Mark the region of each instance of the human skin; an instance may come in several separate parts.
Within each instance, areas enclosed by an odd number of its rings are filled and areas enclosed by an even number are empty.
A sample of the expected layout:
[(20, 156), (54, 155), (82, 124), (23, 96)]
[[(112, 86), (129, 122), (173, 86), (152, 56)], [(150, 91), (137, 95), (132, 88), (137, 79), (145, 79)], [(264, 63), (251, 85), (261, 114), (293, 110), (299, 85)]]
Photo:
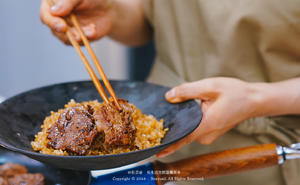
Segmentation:
[(43, 23), (49, 26), (53, 34), (66, 44), (70, 44), (65, 34), (68, 24), (72, 33), (77, 41), (81, 41), (79, 34), (68, 19), (61, 18), (68, 16), (71, 12), (75, 14), (81, 25), (83, 31), (89, 40), (97, 40), (105, 36), (109, 36), (114, 39), (127, 45), (133, 46), (142, 45), (146, 43), (152, 39), (152, 30), (145, 18), (141, 2), (140, 0), (62, 0), (52, 0), (55, 4), (54, 6), (50, 7), (46, 0), (41, 0), (40, 17)]
[[(196, 140), (200, 143), (206, 145), (213, 143), (218, 138), (243, 121), (253, 117), (282, 115), (293, 114), (300, 114), (300, 78), (295, 78), (279, 82), (271, 83), (251, 83), (232, 78), (228, 78), (216, 77), (183, 84), (174, 88), (165, 94), (166, 98), (170, 103), (177, 103), (191, 99), (197, 99), (201, 100), (201, 106), (203, 110), (203, 117), (202, 122), (199, 126), (193, 133), (159, 153), (157, 157), (163, 157), (172, 153), (183, 146)], [(152, 39), (152, 30), (145, 17), (141, 4), (141, 0), (55, 0), (56, 5), (51, 8), (46, 2), (46, 0), (42, 0), (41, 9), (41, 19), (44, 24), (48, 25), (54, 34), (65, 43), (69, 44), (67, 37), (65, 35), (66, 28), (66, 23), (62, 17), (68, 15), (72, 12), (78, 17), (85, 35), (91, 40), (96, 40), (108, 36), (118, 41), (131, 46), (143, 45)], [(78, 41), (80, 41), (79, 35), (68, 20), (67, 23), (71, 26), (70, 30)]]
[(193, 133), (159, 153), (156, 157), (163, 157), (171, 154), (183, 146), (197, 140), (200, 144), (207, 145), (211, 144), (218, 138), (243, 121), (253, 117), (286, 115), (289, 114), (300, 114), (300, 78), (296, 78), (284, 81), (273, 83), (251, 83), (232, 78), (227, 78), (217, 77), (184, 84), (173, 88), (165, 95), (167, 100), (172, 103), (177, 103), (192, 99), (197, 99), (201, 100), (201, 106), (203, 110), (203, 118), (200, 125)]

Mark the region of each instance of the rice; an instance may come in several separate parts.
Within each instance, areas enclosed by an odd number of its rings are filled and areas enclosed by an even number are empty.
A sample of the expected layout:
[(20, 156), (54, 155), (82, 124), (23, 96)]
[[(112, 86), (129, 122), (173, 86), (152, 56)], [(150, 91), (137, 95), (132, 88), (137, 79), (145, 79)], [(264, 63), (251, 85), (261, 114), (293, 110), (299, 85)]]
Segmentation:
[[(108, 154), (115, 154), (128, 152), (138, 150), (140, 150), (156, 146), (160, 144), (162, 139), (166, 133), (168, 129), (163, 129), (163, 119), (158, 120), (152, 115), (146, 115), (142, 113), (139, 109), (132, 105), (134, 107), (133, 111), (131, 115), (133, 122), (137, 130), (136, 133), (136, 137), (134, 143), (136, 149), (131, 149), (122, 147), (114, 149)], [(51, 111), (51, 115), (45, 118), (44, 122), (41, 126), (42, 130), (35, 135), (35, 140), (31, 142), (33, 150), (38, 151), (43, 154), (62, 155), (73, 155), (65, 151), (60, 150), (56, 150), (49, 146), (48, 147), (49, 139), (47, 139), (48, 134), (47, 130), (58, 120), (60, 115), (65, 109), (60, 109), (56, 112)], [(92, 101), (77, 103), (72, 99), (68, 104), (65, 105), (65, 108), (78, 106), (82, 105), (86, 106), (89, 105), (92, 107), (98, 107), (103, 103), (100, 103), (96, 100)], [(100, 151), (95, 149), (94, 150), (92, 146), (87, 155), (103, 155), (107, 154)]]

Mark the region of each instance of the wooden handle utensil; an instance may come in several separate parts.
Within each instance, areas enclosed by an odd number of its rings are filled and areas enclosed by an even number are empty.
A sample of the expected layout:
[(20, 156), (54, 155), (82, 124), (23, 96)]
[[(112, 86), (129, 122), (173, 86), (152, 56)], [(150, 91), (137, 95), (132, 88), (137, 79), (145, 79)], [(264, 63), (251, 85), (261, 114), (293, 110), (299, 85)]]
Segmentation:
[(160, 173), (156, 174), (157, 185), (161, 185), (169, 181), (176, 181), (176, 179), (197, 178), (206, 178), (220, 176), (240, 172), (257, 169), (269, 167), (278, 164), (278, 157), (275, 144), (263, 144), (265, 145), (260, 145), (242, 148), (234, 149), (218, 152), (202, 155), (186, 159), (171, 163), (162, 163), (157, 161), (153, 163), (154, 170), (159, 172), (162, 171), (174, 171), (178, 173), (170, 174)]

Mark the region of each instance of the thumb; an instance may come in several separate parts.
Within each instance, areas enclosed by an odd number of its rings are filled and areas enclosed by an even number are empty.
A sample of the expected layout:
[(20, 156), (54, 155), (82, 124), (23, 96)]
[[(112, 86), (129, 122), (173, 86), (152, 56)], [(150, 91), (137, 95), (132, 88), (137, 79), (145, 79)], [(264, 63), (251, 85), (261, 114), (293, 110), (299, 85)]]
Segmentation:
[(198, 82), (185, 83), (183, 84), (173, 88), (165, 94), (165, 98), (170, 102), (173, 103), (177, 103), (191, 99), (209, 100), (217, 95), (215, 90), (212, 88), (210, 83), (206, 80), (196, 81)]
[(70, 14), (75, 7), (76, 6), (79, 4), (80, 0), (58, 0), (55, 4), (55, 5), (51, 7), (51, 14), (55, 15), (56, 16), (66, 16)]

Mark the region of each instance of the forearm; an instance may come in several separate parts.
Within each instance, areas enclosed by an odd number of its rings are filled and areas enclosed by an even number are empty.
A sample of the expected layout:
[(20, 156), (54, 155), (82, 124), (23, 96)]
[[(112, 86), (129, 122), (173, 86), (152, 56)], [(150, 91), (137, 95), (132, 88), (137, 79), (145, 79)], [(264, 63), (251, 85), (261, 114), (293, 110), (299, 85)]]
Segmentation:
[(113, 39), (123, 43), (127, 45), (135, 46), (142, 45), (148, 42), (152, 39), (152, 30), (144, 14), (142, 6), (141, 0), (115, 0), (113, 6), (114, 11), (112, 11), (112, 19), (113, 21), (112, 30), (109, 35)]
[(289, 80), (273, 83), (254, 83), (250, 85), (253, 92), (255, 105), (254, 116), (273, 116), (291, 114), (300, 114), (300, 78), (295, 78)]

